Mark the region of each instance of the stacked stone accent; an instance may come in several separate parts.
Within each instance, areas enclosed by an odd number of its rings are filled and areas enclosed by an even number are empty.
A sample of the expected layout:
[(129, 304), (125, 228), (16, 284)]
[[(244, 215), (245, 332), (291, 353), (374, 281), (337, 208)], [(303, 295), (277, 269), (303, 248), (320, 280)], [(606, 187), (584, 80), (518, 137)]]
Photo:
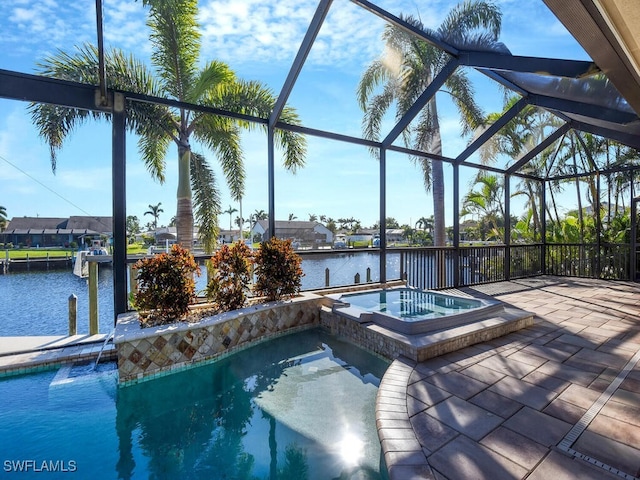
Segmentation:
[(372, 323), (362, 324), (354, 320), (332, 312), (330, 309), (325, 307), (320, 311), (320, 324), (334, 335), (348, 339), (361, 347), (369, 350), (389, 359), (393, 359), (403, 356), (408, 358), (412, 358), (416, 356), (415, 347), (408, 342), (395, 339), (391, 336), (395, 333), (387, 331), (386, 334), (381, 334), (379, 330)]
[(198, 363), (214, 359), (255, 342), (297, 329), (307, 328), (319, 324), (319, 313), (323, 298), (316, 295), (307, 293), (291, 300), (261, 304), (205, 318), (196, 323), (181, 322), (157, 327), (141, 328), (136, 312), (119, 316), (114, 339), (117, 350), (119, 382), (125, 384), (160, 375)]

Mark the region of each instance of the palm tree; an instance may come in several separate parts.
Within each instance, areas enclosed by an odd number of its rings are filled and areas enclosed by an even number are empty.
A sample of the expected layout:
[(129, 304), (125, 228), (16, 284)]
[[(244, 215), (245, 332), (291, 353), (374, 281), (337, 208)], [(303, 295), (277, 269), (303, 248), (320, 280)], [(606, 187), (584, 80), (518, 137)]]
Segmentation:
[[(449, 55), (435, 46), (422, 40), (400, 27), (388, 25), (382, 34), (388, 50), (398, 61), (394, 62), (385, 57), (373, 62), (364, 73), (358, 86), (358, 101), (365, 114), (363, 121), (364, 136), (371, 140), (379, 140), (381, 125), (386, 113), (392, 105), (396, 105), (396, 120), (402, 118), (450, 59)], [(444, 42), (457, 47), (490, 50), (504, 49), (497, 41), (501, 26), (501, 14), (499, 8), (489, 1), (473, 0), (459, 4), (450, 11), (439, 28), (435, 31), (425, 28), (421, 21), (411, 16), (399, 17), (409, 24)], [(415, 125), (407, 128), (403, 133), (403, 141), (407, 147), (442, 156), (442, 146), (436, 99), (434, 95), (414, 121)], [(468, 78), (463, 70), (458, 69), (444, 84), (459, 112), (464, 136), (483, 122), (483, 115), (474, 100), (472, 87)], [(444, 175), (442, 161), (422, 158), (412, 159), (422, 167), (425, 188), (432, 191), (434, 207), (434, 242), (436, 246), (444, 245), (446, 240), (444, 205)], [(374, 94), (375, 88), (382, 86), (381, 93)]]
[(128, 236), (133, 236), (139, 234), (141, 230), (139, 221), (138, 217), (133, 215), (126, 216), (126, 231)]
[(157, 223), (161, 212), (164, 212), (164, 210), (160, 208), (161, 202), (160, 202), (156, 205), (148, 205), (149, 209), (148, 211), (144, 212), (144, 215), (151, 215), (153, 218), (153, 226), (154, 230), (157, 229)]
[(232, 228), (232, 214), (238, 211), (238, 210), (229, 205), (229, 208), (221, 213), (229, 214), (229, 229), (231, 232)]
[[(138, 144), (142, 158), (153, 177), (162, 183), (165, 178), (165, 157), (171, 142), (175, 143), (178, 151), (177, 232), (178, 242), (187, 248), (192, 248), (194, 217), (198, 223), (202, 242), (206, 252), (214, 249), (217, 236), (217, 217), (220, 212), (220, 198), (214, 174), (204, 155), (192, 151), (190, 140), (192, 136), (216, 154), (224, 172), (233, 200), (238, 201), (243, 197), (245, 173), (242, 149), (240, 143), (240, 128), (251, 128), (253, 124), (185, 109), (130, 101), (127, 106), (127, 127), (139, 135)], [(267, 118), (274, 108), (276, 95), (258, 82), (239, 80), (224, 62), (211, 61), (198, 71), (201, 41), (198, 29), (196, 0), (142, 0), (150, 8), (148, 22), (151, 29), (152, 61), (157, 77), (141, 62), (117, 49), (105, 52), (107, 83), (110, 88), (156, 96)], [(49, 105), (31, 105), (32, 116), (41, 136), (49, 143), (53, 171), (56, 165), (56, 153), (69, 133), (90, 116), (103, 117), (108, 115)], [(61, 79), (97, 85), (97, 48), (86, 44), (74, 54), (60, 52), (45, 59), (40, 66), (40, 74)], [(281, 130), (275, 130), (275, 143), (284, 149), (284, 166), (293, 171), (304, 165), (306, 142), (302, 135)], [(296, 111), (285, 106), (279, 120), (295, 124), (299, 123)]]
[(290, 212), (288, 219), (288, 221), (292, 221), (298, 218), (297, 217), (295, 214), (291, 213)]
[[(549, 112), (539, 109), (532, 105), (528, 105), (485, 143), (480, 147), (480, 155), (483, 162), (492, 162), (501, 154), (508, 155), (514, 162), (524, 153), (530, 151), (548, 135), (548, 130), (560, 127), (562, 123), (559, 118)], [(531, 215), (527, 215), (531, 222), (533, 239), (537, 237), (542, 230), (542, 220), (540, 215), (542, 192), (544, 186), (542, 182), (534, 181), (528, 178), (521, 178), (512, 196), (524, 196)], [(555, 158), (557, 149), (547, 149), (534, 159), (530, 161), (522, 168), (528, 173), (542, 178), (546, 176), (554, 169), (561, 168), (565, 162), (561, 157)], [(487, 126), (493, 123), (517, 103), (520, 97), (512, 96), (506, 101), (502, 112), (489, 114), (486, 121)], [(554, 203), (554, 193), (560, 192), (560, 186), (558, 182), (548, 182), (550, 197)], [(550, 210), (547, 217), (552, 222), (554, 217)], [(559, 219), (556, 213), (555, 218)]]
[(253, 218), (255, 221), (266, 220), (268, 219), (268, 214), (263, 210), (255, 210), (254, 215), (253, 213)]
[(425, 231), (426, 230), (431, 231), (433, 228), (434, 221), (433, 216), (429, 216), (431, 217), (420, 217), (415, 223), (415, 228), (418, 229)]
[(4, 230), (6, 227), (8, 223), (8, 221), (6, 209), (4, 206), (0, 206), (0, 232)]
[(504, 219), (504, 188), (503, 183), (497, 175), (489, 174), (482, 171), (476, 175), (475, 184), (480, 188), (471, 190), (464, 198), (462, 208), (461, 217), (471, 214), (477, 214), (481, 225), (481, 240), (487, 240), (486, 236), (485, 225), (488, 225), (491, 237), (488, 239), (497, 240), (504, 238), (503, 233), (500, 228), (500, 224)]

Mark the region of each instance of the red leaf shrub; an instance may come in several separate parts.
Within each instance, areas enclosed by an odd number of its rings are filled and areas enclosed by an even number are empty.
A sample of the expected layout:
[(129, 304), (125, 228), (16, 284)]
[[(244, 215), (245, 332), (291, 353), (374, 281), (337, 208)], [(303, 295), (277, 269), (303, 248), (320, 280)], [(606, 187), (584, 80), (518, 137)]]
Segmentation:
[(170, 253), (163, 253), (151, 258), (140, 259), (135, 265), (138, 270), (137, 278), (138, 288), (134, 298), (135, 304), (143, 321), (155, 324), (162, 324), (184, 319), (189, 311), (189, 306), (196, 298), (194, 275), (200, 275), (200, 269), (190, 251), (177, 244), (172, 246)]

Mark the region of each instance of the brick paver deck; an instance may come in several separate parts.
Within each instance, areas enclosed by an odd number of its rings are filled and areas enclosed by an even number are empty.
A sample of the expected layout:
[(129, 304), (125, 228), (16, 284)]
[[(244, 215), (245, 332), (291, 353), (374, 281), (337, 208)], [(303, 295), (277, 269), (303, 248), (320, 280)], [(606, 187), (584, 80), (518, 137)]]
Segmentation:
[(634, 479), (640, 475), (640, 305), (640, 284), (551, 277), (539, 277), (474, 287), (478, 291), (535, 314), (535, 325), (507, 336), (417, 364), (403, 358), (394, 361), (382, 380), (377, 400), (376, 415), (379, 434), (391, 480), (432, 479), (522, 479)]

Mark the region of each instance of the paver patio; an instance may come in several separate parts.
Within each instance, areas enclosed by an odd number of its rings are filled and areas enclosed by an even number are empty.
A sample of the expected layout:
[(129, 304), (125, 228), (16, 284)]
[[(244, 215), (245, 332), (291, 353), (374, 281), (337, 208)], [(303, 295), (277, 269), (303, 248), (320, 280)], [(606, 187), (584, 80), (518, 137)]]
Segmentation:
[[(506, 336), (417, 364), (407, 359), (397, 359), (388, 370), (394, 379), (392, 387), (383, 377), (377, 403), (377, 425), (384, 433), (383, 449), (392, 480), (429, 479), (570, 479), (639, 478), (640, 469), (640, 284), (545, 276), (466, 288), (467, 293), (480, 292), (535, 314), (535, 325)], [(405, 410), (399, 409), (398, 382), (403, 377), (406, 382)], [(392, 397), (395, 407), (393, 417), (381, 414)], [(408, 423), (415, 436), (408, 434)]]

